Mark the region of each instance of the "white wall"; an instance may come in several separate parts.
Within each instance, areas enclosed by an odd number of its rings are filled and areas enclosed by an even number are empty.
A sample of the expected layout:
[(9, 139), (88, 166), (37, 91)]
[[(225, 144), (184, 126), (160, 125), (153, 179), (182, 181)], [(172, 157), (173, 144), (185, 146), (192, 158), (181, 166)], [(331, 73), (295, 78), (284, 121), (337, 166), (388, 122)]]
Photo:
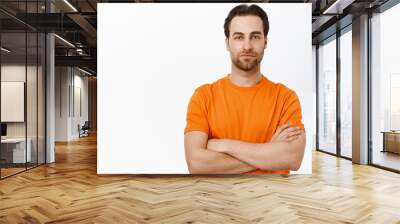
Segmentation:
[[(313, 88), (313, 106), (314, 116), (313, 121), (314, 121), (312, 125), (315, 127), (316, 127), (316, 93), (317, 95), (316, 82), (317, 75), (316, 68), (317, 59), (316, 56), (317, 52), (316, 47), (314, 44), (312, 47), (312, 68), (313, 80), (312, 84)], [(312, 149), (315, 150), (316, 150), (316, 128), (314, 128), (314, 132), (312, 134)]]
[[(78, 128), (78, 124), (83, 125), (84, 122), (88, 120), (88, 78), (81, 72), (75, 68), (69, 67), (56, 67), (55, 96), (55, 116), (56, 124), (55, 131), (55, 141), (67, 141), (79, 138)], [(80, 115), (77, 105), (82, 105), (82, 112)], [(81, 98), (77, 97), (79, 95), (78, 90), (80, 89)], [(80, 98), (81, 103), (78, 102)]]
[[(75, 68), (74, 73), (74, 92), (75, 96), (74, 97), (75, 101), (74, 108), (75, 112), (72, 121), (71, 119), (72, 124), (71, 135), (75, 138), (79, 137), (78, 129), (77, 128), (78, 124), (83, 125), (85, 121), (88, 121), (88, 78), (87, 76), (83, 77), (81, 72)], [(79, 108), (80, 106), (82, 110), (80, 114)], [(80, 100), (78, 96), (78, 95), (79, 93), (80, 95)], [(81, 102), (79, 104), (79, 99)], [(77, 92), (80, 90), (80, 93)]]
[[(223, 23), (229, 11), (238, 4), (98, 4), (98, 167), (98, 173), (188, 173), (184, 154), (183, 133), (188, 102), (195, 88), (205, 83), (213, 82), (229, 73), (231, 64), (229, 55), (225, 47), (225, 37), (223, 33)], [(311, 4), (257, 4), (265, 9), (269, 17), (271, 30), (268, 36), (268, 46), (265, 53), (261, 70), (269, 80), (283, 83), (297, 92), (302, 106), (303, 119), (307, 134), (307, 144), (303, 163), (298, 173), (311, 173), (311, 160), (312, 136), (315, 131), (315, 110), (313, 98), (314, 88), (312, 71), (311, 11)]]
[(67, 124), (69, 114), (68, 113), (69, 104), (68, 102), (69, 98), (68, 93), (68, 87), (70, 82), (68, 72), (68, 67), (56, 67), (55, 70), (55, 141), (68, 141), (68, 122)]

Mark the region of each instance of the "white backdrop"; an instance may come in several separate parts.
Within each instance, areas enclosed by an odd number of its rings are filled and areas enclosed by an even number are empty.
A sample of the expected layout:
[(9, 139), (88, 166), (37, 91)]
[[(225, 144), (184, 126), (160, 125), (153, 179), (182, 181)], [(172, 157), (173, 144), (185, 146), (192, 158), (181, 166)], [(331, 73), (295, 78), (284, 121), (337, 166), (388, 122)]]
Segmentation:
[[(169, 4), (145, 3), (141, 4), (103, 3), (98, 5), (98, 158), (97, 173), (102, 174), (175, 174), (188, 173), (184, 151), (184, 132), (187, 106), (190, 98), (196, 88), (205, 83), (210, 83), (230, 73), (230, 59), (224, 40), (223, 23), (229, 11), (238, 4), (207, 4), (201, 3)], [(314, 133), (314, 99), (313, 92), (311, 28), (311, 4), (263, 4), (258, 4), (268, 13), (270, 24), (270, 31), (268, 35), (268, 43), (260, 71), (270, 80), (282, 83), (296, 91), (301, 101), (303, 117), (307, 135), (307, 143), (305, 156), (299, 171), (293, 173), (311, 173), (311, 163), (312, 133)]]

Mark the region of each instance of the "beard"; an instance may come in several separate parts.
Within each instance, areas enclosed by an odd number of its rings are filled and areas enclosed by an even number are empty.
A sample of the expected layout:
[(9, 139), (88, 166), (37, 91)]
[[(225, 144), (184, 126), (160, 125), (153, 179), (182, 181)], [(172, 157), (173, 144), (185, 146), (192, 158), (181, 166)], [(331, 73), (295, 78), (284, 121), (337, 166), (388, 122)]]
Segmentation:
[(232, 58), (232, 63), (238, 68), (244, 71), (250, 71), (254, 69), (255, 67), (259, 65), (263, 57), (263, 55), (255, 55), (255, 57), (252, 57), (246, 60), (244, 59), (239, 56), (233, 59)]

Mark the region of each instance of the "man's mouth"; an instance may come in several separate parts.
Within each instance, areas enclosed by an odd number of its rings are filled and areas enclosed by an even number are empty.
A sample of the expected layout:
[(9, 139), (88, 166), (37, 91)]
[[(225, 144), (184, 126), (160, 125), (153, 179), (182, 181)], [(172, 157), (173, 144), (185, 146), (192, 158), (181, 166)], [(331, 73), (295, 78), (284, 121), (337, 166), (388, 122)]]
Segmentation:
[(255, 57), (255, 55), (249, 54), (243, 54), (240, 56), (245, 57)]

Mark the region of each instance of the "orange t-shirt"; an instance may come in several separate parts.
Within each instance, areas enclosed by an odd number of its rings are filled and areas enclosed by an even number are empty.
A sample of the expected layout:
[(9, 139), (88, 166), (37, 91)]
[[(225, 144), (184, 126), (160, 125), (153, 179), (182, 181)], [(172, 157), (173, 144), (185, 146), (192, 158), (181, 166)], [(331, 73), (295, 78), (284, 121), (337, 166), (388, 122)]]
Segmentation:
[[(227, 75), (211, 84), (206, 84), (196, 89), (190, 100), (187, 113), (187, 124), (184, 133), (192, 131), (201, 131), (207, 133), (209, 139), (215, 138), (220, 139), (230, 139), (243, 141), (253, 143), (264, 143), (269, 141), (279, 126), (284, 124), (290, 121), (290, 125), (296, 125), (303, 129), (301, 108), (299, 100), (295, 92), (282, 84), (269, 81), (264, 75), (256, 85), (249, 87), (240, 87), (231, 82)], [(246, 173), (262, 173), (289, 174), (289, 170), (262, 170), (258, 169)]]

